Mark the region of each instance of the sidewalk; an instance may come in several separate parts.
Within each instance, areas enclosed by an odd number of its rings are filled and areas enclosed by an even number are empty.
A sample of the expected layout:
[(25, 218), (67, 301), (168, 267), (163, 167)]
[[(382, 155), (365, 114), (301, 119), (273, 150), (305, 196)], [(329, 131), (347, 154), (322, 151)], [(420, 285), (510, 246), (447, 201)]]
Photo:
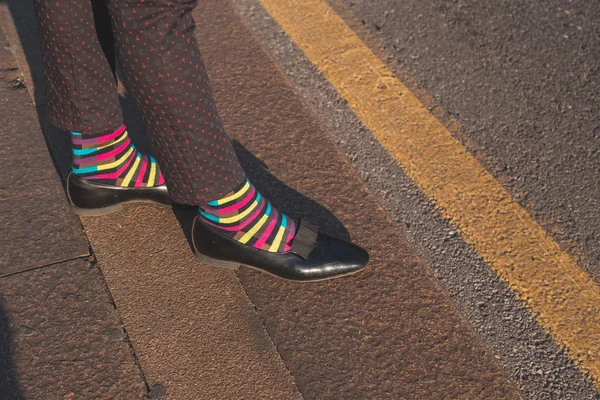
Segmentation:
[(25, 89), (13, 83), (20, 75), (0, 31), (0, 141), (0, 167), (5, 171), (0, 189), (0, 223), (2, 230), (0, 241), (0, 368), (0, 399), (96, 398), (138, 399), (147, 391), (125, 336), (119, 317), (106, 290), (104, 281), (89, 255), (88, 243), (78, 220), (70, 211), (44, 142), (35, 110)]
[[(0, 287), (11, 338), (4, 338), (1, 349), (12, 354), (13, 373), (28, 398), (140, 398), (151, 387), (154, 398), (184, 399), (405, 398), (470, 398), (507, 399), (520, 397), (478, 338), (408, 245), (404, 235), (353, 170), (247, 27), (229, 2), (203, 1), (196, 10), (197, 34), (224, 121), (251, 180), (290, 216), (306, 215), (321, 222), (323, 230), (356, 241), (370, 250), (373, 262), (366, 271), (353, 277), (313, 284), (294, 284), (244, 269), (238, 274), (205, 266), (194, 260), (185, 237), (186, 215), (178, 215), (184, 230), (172, 211), (149, 206), (132, 206), (108, 217), (82, 219), (85, 234), (68, 208), (43, 142), (35, 111), (41, 116), (45, 136), (63, 175), (68, 168), (68, 149), (61, 144), (65, 136), (49, 128), (44, 119), (44, 104), (32, 108), (24, 89), (7, 89), (12, 71), (5, 71), (0, 101), (11, 102), (0, 109), (2, 140), (22, 136), (24, 121), (29, 121), (26, 137), (33, 151), (17, 164), (11, 147), (3, 162), (12, 158), (13, 196), (23, 193), (18, 182), (35, 159), (44, 193), (28, 196), (34, 206), (51, 202), (60, 212), (55, 222), (32, 220), (31, 224), (48, 230), (16, 226), (17, 222), (40, 215), (21, 202), (10, 202), (1, 216), (26, 243), (39, 233), (36, 246), (45, 255), (56, 251), (59, 257), (37, 259), (34, 272), (20, 272), (18, 259), (34, 254), (27, 249), (5, 263), (12, 276), (0, 278)], [(68, 335), (58, 329), (51, 335), (35, 336), (41, 322), (23, 322), (35, 314), (43, 323), (69, 327)], [(134, 133), (143, 131), (131, 103), (125, 98), (127, 124)], [(53, 378), (37, 383), (35, 365), (52, 365)], [(1, 65), (14, 65), (9, 51), (0, 52)], [(110, 295), (101, 289), (105, 282), (114, 300), (117, 313), (110, 308)], [(27, 48), (26, 59), (35, 60), (36, 48)], [(20, 37), (26, 29), (31, 36), (35, 26), (20, 25)], [(47, 292), (56, 304), (41, 300)], [(43, 351), (51, 344), (57, 347), (51, 354)], [(93, 254), (87, 259), (87, 237)], [(12, 242), (2, 237), (2, 250)], [(71, 311), (61, 303), (68, 299)], [(86, 342), (97, 346), (87, 351)], [(43, 242), (59, 235), (61, 240)], [(89, 381), (77, 377), (97, 377)], [(125, 326), (119, 331), (119, 318)], [(29, 12), (20, 4), (20, 12)]]

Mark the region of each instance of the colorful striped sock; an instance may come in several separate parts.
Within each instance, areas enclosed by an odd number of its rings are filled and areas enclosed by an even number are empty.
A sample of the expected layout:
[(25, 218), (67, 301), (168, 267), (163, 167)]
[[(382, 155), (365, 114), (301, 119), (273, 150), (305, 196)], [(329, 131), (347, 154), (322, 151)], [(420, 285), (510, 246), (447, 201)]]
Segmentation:
[(247, 179), (237, 188), (221, 199), (209, 202), (206, 206), (200, 207), (200, 214), (204, 222), (219, 229), (225, 235), (241, 243), (250, 245), (256, 248), (271, 252), (286, 252), (290, 250), (290, 244), (296, 233), (296, 223), (284, 214), (278, 212), (256, 189)]
[(78, 132), (71, 132), (73, 158), (72, 173), (84, 179), (106, 184), (125, 187), (151, 187), (164, 184), (164, 179), (158, 165), (153, 157), (142, 154), (135, 147), (128, 135), (125, 124), (115, 131), (95, 136), (83, 135)]

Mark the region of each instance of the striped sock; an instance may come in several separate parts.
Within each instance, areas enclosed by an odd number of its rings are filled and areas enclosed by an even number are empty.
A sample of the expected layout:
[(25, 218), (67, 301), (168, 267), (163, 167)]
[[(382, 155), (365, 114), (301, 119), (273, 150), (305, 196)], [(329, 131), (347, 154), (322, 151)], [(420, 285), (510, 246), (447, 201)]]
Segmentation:
[(96, 136), (83, 135), (78, 132), (71, 132), (73, 159), (72, 172), (81, 178), (115, 186), (130, 187), (151, 187), (164, 184), (164, 179), (158, 165), (153, 157), (142, 154), (135, 147), (128, 135), (125, 124), (115, 131)]
[(247, 179), (237, 188), (221, 199), (209, 202), (206, 206), (200, 208), (200, 214), (204, 222), (219, 229), (225, 235), (241, 243), (250, 245), (256, 248), (271, 252), (286, 252), (290, 250), (290, 244), (296, 233), (296, 223), (284, 214), (278, 212), (256, 189)]

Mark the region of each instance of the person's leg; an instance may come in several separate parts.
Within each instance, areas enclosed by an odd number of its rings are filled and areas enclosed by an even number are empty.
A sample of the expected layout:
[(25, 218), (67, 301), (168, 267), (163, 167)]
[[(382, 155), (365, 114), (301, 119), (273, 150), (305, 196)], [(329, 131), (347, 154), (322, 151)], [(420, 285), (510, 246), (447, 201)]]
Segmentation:
[(126, 187), (150, 187), (162, 185), (164, 181), (156, 163), (152, 158), (138, 152), (129, 138), (123, 123), (115, 79), (98, 40), (92, 8), (91, 0), (72, 0), (66, 1), (34, 0), (42, 48), (42, 58), (46, 76), (49, 115), (52, 123), (62, 129), (71, 131), (73, 159), (73, 174), (80, 178), (98, 183)]
[[(289, 279), (302, 280), (324, 279), (356, 272), (368, 263), (368, 254), (357, 246), (317, 232), (315, 227), (303, 222), (297, 224), (276, 210), (247, 180), (219, 118), (204, 66), (194, 36), (194, 22), (191, 14), (196, 0), (107, 0), (120, 62), (128, 88), (135, 99), (157, 155), (163, 167), (170, 194), (175, 201), (199, 207), (201, 215), (195, 218), (192, 230), (192, 241), (197, 257), (216, 266), (233, 267), (243, 264)], [(73, 143), (79, 146), (76, 172), (97, 180), (107, 171), (98, 171), (92, 162), (107, 166), (106, 150), (95, 142), (113, 140), (113, 152), (121, 154), (126, 140), (120, 131), (110, 132), (120, 118), (109, 68), (105, 61), (101, 66), (100, 50), (92, 25), (90, 0), (71, 0), (67, 3), (53, 0), (38, 0), (38, 16), (41, 20), (50, 85), (55, 85), (53, 119), (58, 125), (73, 132)], [(150, 188), (107, 191), (108, 184), (89, 189), (80, 178), (68, 191), (74, 205), (72, 194), (79, 193), (81, 199), (99, 203), (105, 210), (107, 200), (115, 201), (123, 192), (136, 193), (144, 191), (158, 197), (161, 193)], [(115, 183), (125, 185), (147, 175), (136, 167), (141, 162), (127, 155), (130, 164), (135, 172), (119, 178)], [(87, 152), (91, 149), (99, 152), (92, 160)], [(69, 117), (61, 117), (60, 110), (70, 111)], [(109, 129), (98, 136), (99, 126)], [(61, 18), (50, 17), (55, 11)], [(58, 57), (55, 64), (48, 59)], [(56, 33), (66, 30), (65, 36)]]
[(162, 168), (171, 197), (178, 203), (193, 205), (201, 205), (225, 195), (245, 180), (245, 174), (237, 159), (229, 139), (224, 130), (217, 111), (213, 95), (194, 35), (194, 21), (191, 13), (197, 1), (191, 0), (108, 0), (108, 6), (111, 13), (118, 58), (125, 85), (134, 99), (149, 135), (153, 150)]
[(135, 0), (109, 0), (119, 61), (126, 85), (136, 100), (138, 108), (150, 136), (154, 151), (162, 168), (171, 198), (178, 203), (200, 206), (203, 221), (240, 243), (272, 252), (288, 251), (296, 230), (296, 223), (273, 207), (247, 180), (220, 119), (204, 65), (196, 41), (192, 13), (197, 1), (181, 0), (149, 0), (142, 2)]
[(96, 31), (99, 42), (105, 56), (109, 64), (115, 80), (117, 80), (116, 65), (116, 52), (114, 39), (109, 12), (106, 4), (106, 0), (91, 0), (92, 7)]

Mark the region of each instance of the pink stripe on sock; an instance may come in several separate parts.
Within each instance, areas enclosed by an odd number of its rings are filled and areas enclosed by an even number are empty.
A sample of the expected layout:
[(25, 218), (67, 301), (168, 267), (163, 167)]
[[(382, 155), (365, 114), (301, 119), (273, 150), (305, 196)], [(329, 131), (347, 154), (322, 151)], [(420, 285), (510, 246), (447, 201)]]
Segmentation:
[(292, 220), (290, 220), (290, 226), (285, 248), (284, 247), (284, 252), (287, 252), (291, 250), (290, 242), (292, 241), (295, 236), (296, 231), (295, 222)]
[(116, 179), (122, 175), (127, 168), (131, 163), (134, 158), (135, 158), (137, 154), (134, 150), (130, 156), (129, 158), (120, 169), (115, 172), (112, 173), (102, 174), (91, 176), (86, 176), (85, 179)]
[(262, 248), (271, 234), (278, 220), (279, 215), (276, 209), (273, 213), (270, 217), (273, 219), (271, 221), (264, 232), (259, 239), (253, 246), (254, 247), (259, 249)]
[(251, 192), (241, 201), (230, 206), (220, 209), (211, 208), (209, 211), (212, 213), (222, 214), (226, 214), (230, 212), (235, 211), (243, 207), (253, 198), (256, 191), (257, 190), (253, 187), (252, 186)]
[(110, 158), (119, 153), (124, 149), (130, 145), (130, 140), (128, 137), (125, 142), (115, 149), (114, 149), (109, 152), (96, 156), (89, 157), (85, 158), (74, 158), (73, 161), (74, 164), (86, 164), (92, 162), (98, 162)]
[(111, 140), (122, 134), (125, 130), (126, 129), (125, 125), (122, 125), (121, 127), (114, 132), (106, 135), (95, 138), (87, 139), (80, 139), (72, 138), (72, 143), (74, 144), (81, 145), (85, 144), (105, 142), (106, 141)]
[(250, 222), (254, 221), (258, 215), (260, 215), (263, 210), (263, 206), (265, 201), (262, 197), (256, 211), (247, 219), (240, 224), (236, 226), (230, 227), (225, 227), (214, 223), (204, 218), (203, 219), (204, 222), (210, 225), (218, 228), (224, 230), (233, 232), (238, 231), (242, 229), (247, 226)]
[(135, 188), (141, 187), (146, 169), (148, 164), (148, 161), (146, 157), (144, 157), (142, 166), (141, 167), (139, 174), (136, 181), (134, 185)]

